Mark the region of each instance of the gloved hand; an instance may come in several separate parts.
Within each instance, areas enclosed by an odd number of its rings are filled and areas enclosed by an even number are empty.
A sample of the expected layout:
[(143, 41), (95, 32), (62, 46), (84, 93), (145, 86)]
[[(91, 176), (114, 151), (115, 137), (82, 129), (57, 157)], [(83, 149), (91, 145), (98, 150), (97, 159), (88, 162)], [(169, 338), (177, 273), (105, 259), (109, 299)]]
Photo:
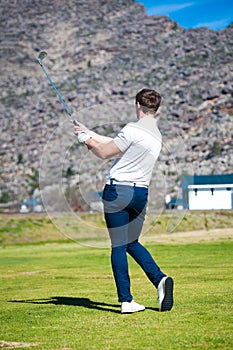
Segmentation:
[(82, 131), (78, 133), (78, 142), (81, 144), (85, 144), (86, 141), (92, 137), (87, 133), (88, 132)]

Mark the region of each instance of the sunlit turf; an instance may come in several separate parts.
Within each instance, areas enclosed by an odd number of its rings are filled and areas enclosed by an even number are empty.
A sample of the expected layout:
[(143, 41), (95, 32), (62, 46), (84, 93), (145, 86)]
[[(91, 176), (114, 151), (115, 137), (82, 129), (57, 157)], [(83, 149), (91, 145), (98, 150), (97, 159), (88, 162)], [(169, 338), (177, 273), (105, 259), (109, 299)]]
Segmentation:
[(147, 246), (165, 273), (172, 275), (175, 281), (175, 304), (171, 312), (159, 313), (158, 310), (156, 290), (133, 260), (129, 258), (130, 271), (132, 278), (132, 290), (135, 300), (147, 306), (144, 312), (128, 315), (121, 315), (111, 271), (109, 249), (103, 249), (83, 247), (73, 243), (64, 243), (30, 244), (18, 246), (12, 245), (0, 249), (0, 341), (25, 343), (34, 349), (164, 349), (233, 349), (233, 321), (232, 317), (233, 291), (232, 255), (233, 243), (229, 242), (162, 245), (151, 244)]

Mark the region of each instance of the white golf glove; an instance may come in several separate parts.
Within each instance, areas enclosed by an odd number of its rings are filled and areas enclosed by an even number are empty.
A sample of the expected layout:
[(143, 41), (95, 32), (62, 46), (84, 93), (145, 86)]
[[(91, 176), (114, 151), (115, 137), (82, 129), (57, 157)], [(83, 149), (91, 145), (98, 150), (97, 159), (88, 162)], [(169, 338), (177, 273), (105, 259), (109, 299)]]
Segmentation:
[(86, 141), (92, 137), (86, 132), (84, 131), (80, 131), (82, 132), (78, 133), (78, 142), (81, 144), (85, 144)]

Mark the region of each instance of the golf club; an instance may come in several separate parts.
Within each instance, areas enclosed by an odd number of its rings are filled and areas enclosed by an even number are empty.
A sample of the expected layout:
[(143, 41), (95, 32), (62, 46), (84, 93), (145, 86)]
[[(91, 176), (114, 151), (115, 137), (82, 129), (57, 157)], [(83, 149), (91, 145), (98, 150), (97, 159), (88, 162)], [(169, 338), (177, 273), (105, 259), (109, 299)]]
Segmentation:
[(46, 70), (42, 62), (43, 59), (46, 58), (47, 54), (47, 52), (43, 50), (42, 52), (41, 50), (38, 56), (37, 60), (43, 70), (45, 74), (52, 86), (64, 107), (74, 125), (78, 125), (77, 121), (73, 117), (71, 112), (64, 100), (59, 92), (56, 87)]

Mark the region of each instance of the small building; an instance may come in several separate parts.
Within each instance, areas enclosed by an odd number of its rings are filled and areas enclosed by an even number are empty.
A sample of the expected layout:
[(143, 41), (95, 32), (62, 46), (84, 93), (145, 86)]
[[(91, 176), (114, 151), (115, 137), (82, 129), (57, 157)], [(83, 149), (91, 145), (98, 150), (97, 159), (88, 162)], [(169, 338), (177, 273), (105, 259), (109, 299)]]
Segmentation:
[(21, 213), (27, 213), (31, 212), (38, 213), (43, 212), (44, 209), (43, 208), (42, 201), (40, 199), (32, 198), (30, 199), (26, 199), (21, 203), (20, 212)]
[(40, 192), (39, 188), (35, 188), (33, 192), (32, 197), (28, 199), (25, 199), (21, 204), (21, 206), (19, 212), (22, 213), (30, 213), (28, 212), (40, 213), (44, 211), (43, 205), (42, 201), (40, 197)]
[(183, 208), (183, 200), (180, 198), (171, 198), (166, 204), (166, 209), (171, 210), (175, 209), (180, 210), (184, 209)]
[(94, 192), (89, 192), (88, 197), (87, 199), (90, 207), (90, 210), (96, 212), (103, 212), (103, 207), (102, 196), (103, 192), (96, 192), (92, 191)]
[(183, 207), (192, 210), (204, 210), (233, 209), (233, 174), (225, 174), (219, 175), (205, 175), (183, 176), (181, 185), (182, 187), (182, 195)]

